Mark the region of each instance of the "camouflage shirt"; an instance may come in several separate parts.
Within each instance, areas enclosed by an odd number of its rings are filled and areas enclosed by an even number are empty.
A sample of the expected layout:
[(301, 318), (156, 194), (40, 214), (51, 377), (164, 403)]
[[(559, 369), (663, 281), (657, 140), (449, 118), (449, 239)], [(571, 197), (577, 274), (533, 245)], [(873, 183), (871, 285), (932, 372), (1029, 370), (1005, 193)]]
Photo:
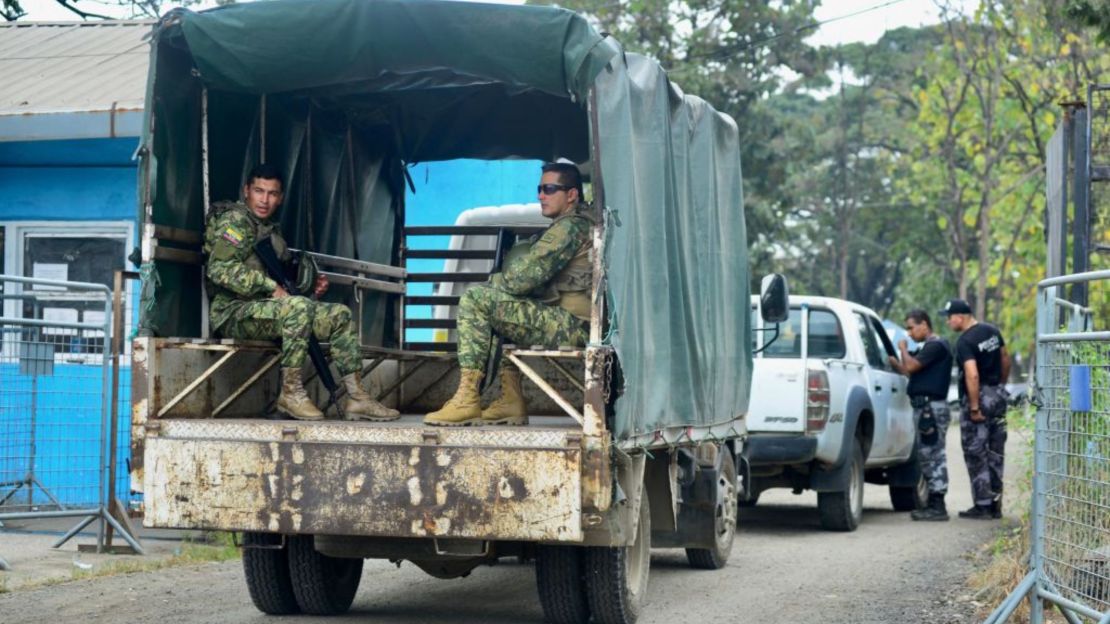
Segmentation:
[(277, 253), (283, 261), (288, 261), (290, 254), (276, 222), (259, 219), (242, 203), (219, 202), (215, 204), (206, 226), (204, 249), (207, 259), (206, 273), (208, 294), (211, 300), (210, 325), (217, 332), (244, 302), (269, 298), (278, 284), (267, 275), (264, 267), (254, 251), (254, 244), (266, 236), (271, 236)]
[[(585, 206), (581, 206), (576, 211), (557, 218), (530, 247), (528, 253), (505, 268), (504, 272), (495, 275), (490, 279), (493, 287), (513, 295), (537, 297), (567, 307), (562, 300), (566, 298), (564, 290), (588, 290), (589, 283), (580, 288), (581, 276), (567, 276), (568, 272), (589, 274), (588, 252), (591, 244), (592, 221)], [(582, 319), (580, 304), (570, 310)], [(584, 318), (589, 319), (587, 309)]]

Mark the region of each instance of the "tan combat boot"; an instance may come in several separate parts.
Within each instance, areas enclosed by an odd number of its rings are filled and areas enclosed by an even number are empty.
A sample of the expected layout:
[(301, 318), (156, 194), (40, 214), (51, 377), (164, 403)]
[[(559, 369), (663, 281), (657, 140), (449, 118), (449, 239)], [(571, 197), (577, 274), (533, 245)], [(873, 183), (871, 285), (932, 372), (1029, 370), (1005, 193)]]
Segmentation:
[(525, 425), (527, 421), (527, 412), (521, 386), (521, 372), (515, 366), (505, 365), (501, 368), (500, 380), (501, 384), (501, 395), (484, 410), (481, 415), (483, 424), (498, 425)]
[(440, 410), (427, 414), (423, 422), (428, 425), (445, 426), (462, 426), (481, 423), (482, 414), (480, 403), (479, 386), (483, 376), (483, 372), (479, 370), (467, 369), (461, 369), (459, 385), (455, 394)]
[(310, 400), (303, 386), (301, 368), (291, 368), (282, 368), (282, 386), (280, 394), (277, 400), (276, 407), (279, 412), (298, 420), (324, 420), (324, 415)]
[(399, 411), (385, 406), (376, 400), (361, 387), (358, 374), (352, 373), (345, 376), (342, 380), (347, 392), (347, 397), (344, 403), (344, 417), (349, 420), (390, 421), (398, 419), (400, 415)]

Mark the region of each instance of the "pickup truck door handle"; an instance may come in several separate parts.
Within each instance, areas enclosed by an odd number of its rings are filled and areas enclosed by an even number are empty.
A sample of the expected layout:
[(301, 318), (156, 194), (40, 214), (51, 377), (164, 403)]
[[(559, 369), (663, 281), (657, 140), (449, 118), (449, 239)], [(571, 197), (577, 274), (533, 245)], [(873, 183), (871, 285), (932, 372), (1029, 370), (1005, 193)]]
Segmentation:
[(890, 389), (892, 393), (896, 394), (898, 392), (898, 388), (893, 386)]
[(875, 385), (877, 386), (874, 386), (875, 391), (881, 391), (882, 389), (883, 388), (879, 385)]

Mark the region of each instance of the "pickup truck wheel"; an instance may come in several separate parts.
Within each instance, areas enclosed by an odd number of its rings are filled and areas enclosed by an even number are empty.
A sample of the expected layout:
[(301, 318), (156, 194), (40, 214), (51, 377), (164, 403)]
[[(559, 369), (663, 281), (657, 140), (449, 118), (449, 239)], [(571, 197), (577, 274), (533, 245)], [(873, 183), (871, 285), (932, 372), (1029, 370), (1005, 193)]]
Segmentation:
[(731, 553), (737, 523), (738, 493), (735, 463), (731, 454), (725, 449), (717, 485), (717, 502), (714, 513), (714, 547), (705, 549), (697, 548), (687, 548), (686, 552), (689, 564), (695, 569), (719, 569), (724, 567)]
[(363, 566), (363, 559), (337, 558), (324, 555), (315, 550), (313, 535), (304, 535), (289, 537), (289, 569), (297, 604), (304, 613), (312, 615), (336, 615), (346, 612), (352, 603), (360, 582)]
[(928, 499), (928, 486), (924, 474), (919, 474), (917, 482), (913, 487), (907, 487), (889, 486), (890, 500), (895, 511), (905, 512), (925, 507)]
[(546, 621), (552, 624), (586, 624), (590, 618), (589, 604), (585, 589), (584, 576), (583, 548), (574, 546), (538, 546), (536, 556), (536, 577), (539, 596)]
[(641, 499), (638, 527), (633, 544), (627, 547), (591, 547), (586, 549), (586, 591), (591, 611), (597, 624), (633, 624), (638, 618), (647, 589), (650, 565), (650, 510), (646, 490)]
[(288, 615), (298, 613), (300, 610), (293, 592), (288, 560), (288, 545), (282, 545), (282, 536), (273, 534), (248, 532), (243, 534), (243, 548), (242, 559), (246, 582), (251, 599), (256, 608), (264, 613), (272, 615)]
[(853, 444), (848, 462), (850, 460), (848, 479), (845, 491), (818, 492), (818, 507), (822, 529), (835, 531), (854, 531), (858, 526), (862, 518), (862, 504), (864, 481), (864, 461), (860, 441), (853, 437)]

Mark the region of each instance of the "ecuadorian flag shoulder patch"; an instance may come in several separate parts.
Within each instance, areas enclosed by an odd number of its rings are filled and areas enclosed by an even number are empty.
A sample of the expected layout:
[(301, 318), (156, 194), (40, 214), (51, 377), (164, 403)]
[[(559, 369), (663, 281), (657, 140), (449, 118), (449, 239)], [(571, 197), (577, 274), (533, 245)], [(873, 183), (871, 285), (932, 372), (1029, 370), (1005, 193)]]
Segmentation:
[(232, 226), (228, 226), (222, 234), (223, 238), (235, 246), (239, 246), (243, 243), (244, 235)]

